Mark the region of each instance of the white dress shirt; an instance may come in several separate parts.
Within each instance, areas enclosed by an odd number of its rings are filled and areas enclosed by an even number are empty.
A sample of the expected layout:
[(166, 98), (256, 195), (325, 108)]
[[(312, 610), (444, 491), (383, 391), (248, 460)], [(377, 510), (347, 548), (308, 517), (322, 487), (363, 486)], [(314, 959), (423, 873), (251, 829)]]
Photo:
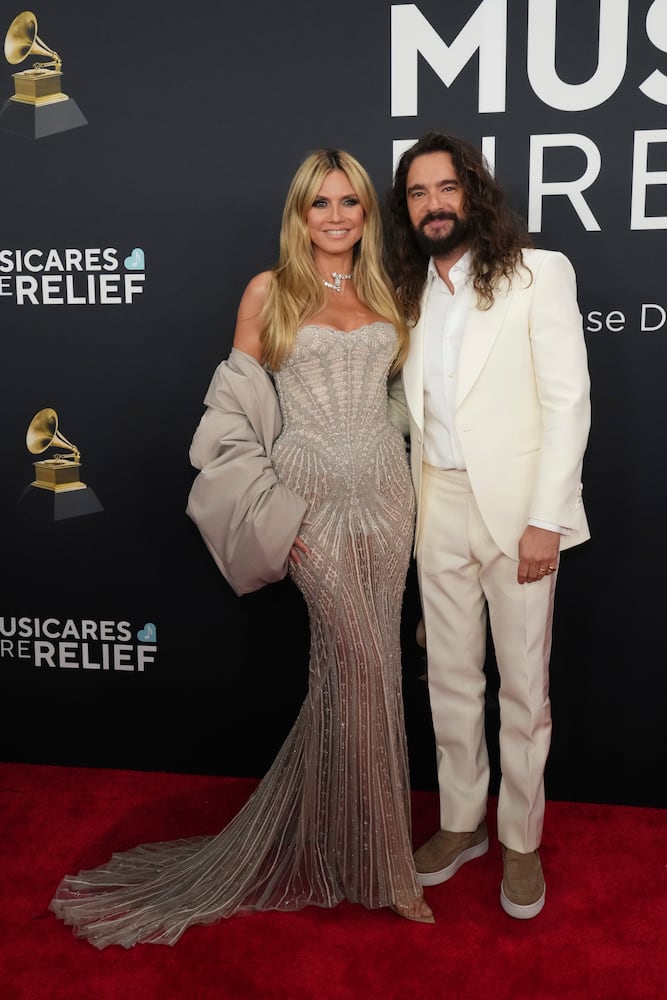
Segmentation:
[(458, 364), (468, 311), (475, 301), (469, 281), (470, 254), (466, 253), (449, 270), (449, 279), (455, 290), (453, 294), (438, 273), (433, 259), (429, 260), (425, 314), (424, 360), (424, 462), (440, 469), (465, 469), (465, 463), (455, 427), (454, 415)]

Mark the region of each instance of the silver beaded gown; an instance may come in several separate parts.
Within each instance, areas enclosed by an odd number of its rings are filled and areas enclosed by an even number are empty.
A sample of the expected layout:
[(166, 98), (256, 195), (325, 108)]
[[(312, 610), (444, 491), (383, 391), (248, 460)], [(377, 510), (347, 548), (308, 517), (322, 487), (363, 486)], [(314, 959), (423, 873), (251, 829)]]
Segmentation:
[(275, 378), (285, 424), (271, 455), (279, 479), (309, 503), (300, 534), (311, 550), (299, 567), (289, 569), (308, 605), (311, 635), (308, 693), (297, 720), (268, 772), (236, 817), (217, 835), (144, 845), (113, 856), (106, 865), (63, 879), (50, 909), (99, 949), (114, 943), (128, 948), (139, 942), (173, 944), (192, 924), (207, 924), (246, 910), (296, 910), (311, 904), (330, 908), (345, 899), (373, 908), (406, 904), (420, 894), (412, 858), (408, 766), (402, 707), (399, 626), (413, 530), (414, 507), (403, 437), (388, 421), (386, 381), (396, 342), (393, 326), (377, 321), (348, 333), (310, 324), (299, 331), (294, 351)]

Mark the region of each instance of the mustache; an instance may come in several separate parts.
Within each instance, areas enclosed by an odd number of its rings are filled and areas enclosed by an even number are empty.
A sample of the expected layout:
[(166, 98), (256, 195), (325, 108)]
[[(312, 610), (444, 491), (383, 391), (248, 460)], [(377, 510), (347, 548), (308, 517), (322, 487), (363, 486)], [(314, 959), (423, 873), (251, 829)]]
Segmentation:
[(423, 230), (426, 225), (435, 221), (445, 221), (449, 220), (454, 222), (458, 221), (458, 217), (456, 213), (452, 212), (447, 212), (443, 210), (435, 212), (430, 212), (422, 218), (419, 223), (419, 228)]

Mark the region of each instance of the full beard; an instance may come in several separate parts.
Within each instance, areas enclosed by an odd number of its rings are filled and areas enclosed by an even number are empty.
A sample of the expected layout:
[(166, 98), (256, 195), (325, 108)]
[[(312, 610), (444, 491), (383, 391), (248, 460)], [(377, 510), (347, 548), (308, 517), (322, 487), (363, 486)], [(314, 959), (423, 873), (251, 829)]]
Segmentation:
[[(430, 257), (448, 256), (469, 241), (471, 233), (470, 227), (467, 221), (462, 219), (454, 213), (444, 212), (430, 213), (421, 220), (418, 226), (414, 227), (414, 237), (419, 248)], [(428, 236), (424, 231), (424, 227), (430, 222), (436, 220), (449, 220), (453, 222), (452, 228), (446, 236), (433, 238)]]

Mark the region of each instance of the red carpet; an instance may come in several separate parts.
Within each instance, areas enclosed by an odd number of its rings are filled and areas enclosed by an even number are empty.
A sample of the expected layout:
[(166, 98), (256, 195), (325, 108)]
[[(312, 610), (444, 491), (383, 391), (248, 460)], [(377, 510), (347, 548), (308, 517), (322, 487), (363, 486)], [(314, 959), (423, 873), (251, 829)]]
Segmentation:
[[(507, 917), (499, 906), (500, 852), (495, 838), (486, 856), (465, 866), (450, 883), (426, 891), (437, 920), (436, 927), (412, 924), (387, 911), (372, 912), (345, 903), (330, 912), (311, 908), (296, 914), (254, 914), (191, 930), (173, 947), (142, 945), (128, 951), (114, 946), (101, 952), (81, 940), (46, 910), (61, 875), (104, 862), (110, 854), (141, 842), (216, 832), (244, 801), (255, 782), (245, 779), (9, 764), (0, 764), (2, 871), (0, 909), (0, 994), (4, 1000), (337, 1000), (556, 1000), (663, 1000), (667, 995), (667, 810), (549, 802), (542, 855), (548, 886), (546, 907), (540, 916), (524, 923)], [(420, 792), (413, 795), (415, 842), (428, 835), (437, 821), (436, 795)]]

